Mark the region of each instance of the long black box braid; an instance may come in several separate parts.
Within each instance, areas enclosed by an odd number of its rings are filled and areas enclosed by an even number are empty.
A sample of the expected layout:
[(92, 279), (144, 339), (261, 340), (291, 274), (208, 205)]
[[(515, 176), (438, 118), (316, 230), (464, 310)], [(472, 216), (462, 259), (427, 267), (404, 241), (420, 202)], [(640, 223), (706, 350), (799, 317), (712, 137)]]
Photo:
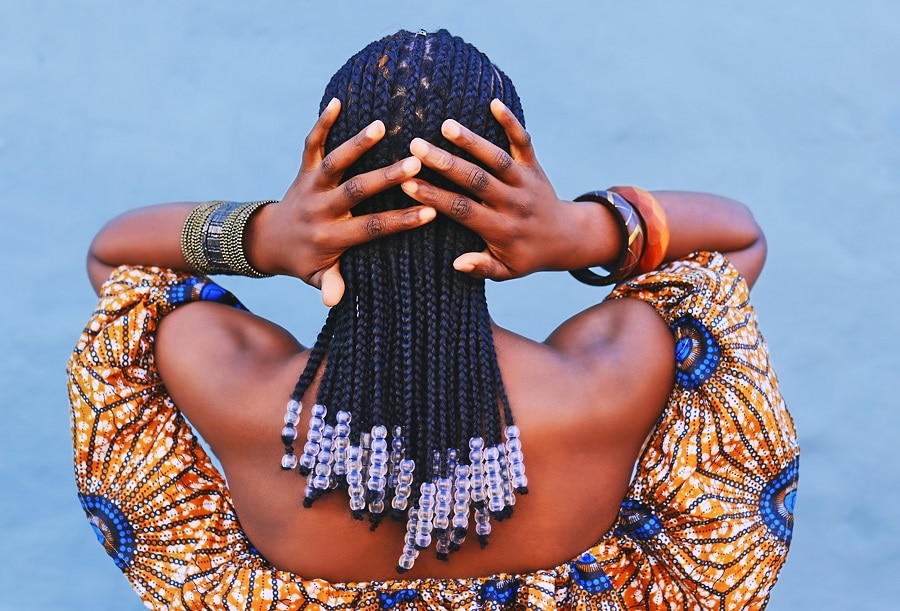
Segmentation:
[[(470, 504), (474, 509), (477, 534), (484, 545), (490, 530), (489, 518), (502, 519), (510, 515), (516, 491), (527, 492), (520, 443), (501, 377), (494, 346), (483, 281), (453, 270), (452, 261), (462, 253), (485, 249), (481, 237), (441, 214), (434, 221), (418, 229), (387, 236), (347, 250), (339, 262), (346, 286), (342, 301), (330, 311), (292, 395), (283, 436), (287, 452), (282, 467), (298, 469), (309, 478), (305, 506), (335, 487), (349, 490), (352, 515), (360, 519), (367, 512), (374, 528), (385, 513), (407, 520), (408, 534), (397, 570), (411, 569), (417, 554), (434, 540), (440, 558), (460, 547), (468, 529)], [(323, 95), (320, 112), (334, 96), (342, 101), (341, 112), (327, 139), (326, 154), (377, 118), (385, 122), (386, 136), (350, 168), (343, 179), (385, 166), (409, 155), (409, 142), (416, 136), (475, 162), (441, 136), (441, 122), (451, 117), (500, 147), (509, 148), (507, 137), (488, 109), (492, 98), (500, 98), (524, 124), (521, 105), (512, 82), (477, 48), (442, 30), (432, 33), (402, 31), (372, 43), (348, 60), (332, 78)], [(292, 453), (301, 400), (327, 355), (327, 360), (311, 415), (308, 437), (299, 461)], [(357, 205), (354, 215), (396, 209), (416, 204), (396, 186)], [(461, 189), (425, 167), (418, 177), (448, 189)]]

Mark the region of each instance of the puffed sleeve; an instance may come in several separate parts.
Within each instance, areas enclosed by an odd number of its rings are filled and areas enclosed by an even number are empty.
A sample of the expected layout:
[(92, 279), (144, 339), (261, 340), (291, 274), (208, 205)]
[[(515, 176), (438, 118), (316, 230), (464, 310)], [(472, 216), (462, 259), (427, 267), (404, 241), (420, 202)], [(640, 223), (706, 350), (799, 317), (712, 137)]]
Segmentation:
[(575, 583), (575, 600), (615, 599), (614, 607), (751, 609), (763, 607), (788, 551), (792, 532), (799, 452), (793, 423), (782, 397), (744, 280), (722, 254), (703, 252), (672, 263), (616, 287), (609, 299), (637, 298), (653, 306), (668, 325), (675, 339), (676, 377), (667, 405), (645, 443), (616, 525), (601, 542), (572, 564)]
[(222, 561), (215, 551), (242, 537), (225, 483), (166, 391), (155, 366), (153, 350), (155, 332), (162, 317), (180, 305), (199, 300), (211, 300), (241, 307), (235, 298), (210, 280), (157, 268), (119, 267), (103, 286), (99, 304), (83, 332), (68, 363), (71, 426), (78, 497), (99, 542), (150, 607), (180, 609), (180, 588), (188, 577)]

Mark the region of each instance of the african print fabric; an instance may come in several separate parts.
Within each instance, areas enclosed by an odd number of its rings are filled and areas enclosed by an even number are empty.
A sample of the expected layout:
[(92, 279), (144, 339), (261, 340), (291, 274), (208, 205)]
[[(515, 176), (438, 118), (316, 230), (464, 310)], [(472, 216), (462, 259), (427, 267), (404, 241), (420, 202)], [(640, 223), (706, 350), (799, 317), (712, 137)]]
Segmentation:
[(232, 296), (208, 280), (156, 268), (120, 267), (104, 286), (99, 305), (78, 342), (68, 368), (75, 469), (79, 500), (100, 543), (149, 608), (165, 609), (605, 609), (759, 609), (764, 607), (790, 545), (799, 456), (792, 420), (786, 410), (744, 281), (721, 254), (699, 253), (618, 286), (609, 298), (638, 298), (653, 305), (671, 328), (676, 341), (677, 378), (665, 410), (646, 442), (615, 526), (595, 545), (567, 563), (538, 572), (473, 579), (429, 579), (340, 584), (304, 578), (272, 567), (256, 552), (240, 528), (226, 484), (164, 388), (153, 361), (153, 336), (162, 317), (180, 304), (205, 298), (241, 306)]

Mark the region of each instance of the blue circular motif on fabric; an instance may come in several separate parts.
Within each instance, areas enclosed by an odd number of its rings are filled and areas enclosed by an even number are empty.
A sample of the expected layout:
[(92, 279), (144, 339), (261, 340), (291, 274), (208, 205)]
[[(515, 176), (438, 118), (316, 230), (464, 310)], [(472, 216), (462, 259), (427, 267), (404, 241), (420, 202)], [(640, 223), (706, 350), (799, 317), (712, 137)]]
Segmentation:
[(381, 603), (383, 609), (389, 610), (399, 604), (415, 601), (418, 597), (417, 591), (412, 589), (402, 589), (389, 592), (381, 592), (379, 595)]
[(692, 390), (697, 388), (713, 375), (721, 360), (721, 350), (708, 328), (691, 315), (685, 315), (674, 322), (671, 326), (675, 339), (676, 377), (677, 384), (683, 388)]
[(189, 278), (183, 282), (170, 286), (166, 290), (166, 301), (172, 305), (176, 306), (190, 302), (194, 300), (193, 294), (194, 288), (200, 280), (197, 278)]
[(593, 555), (589, 553), (583, 553), (574, 563), (574, 570), (572, 573), (574, 583), (579, 587), (585, 590), (591, 595), (595, 595), (612, 589), (612, 583), (609, 578), (599, 565)]
[(208, 301), (222, 301), (223, 299), (228, 293), (225, 289), (218, 285), (211, 282), (208, 282), (203, 285), (200, 292), (200, 299)]
[(763, 520), (770, 532), (782, 541), (789, 543), (792, 537), (794, 508), (795, 504), (799, 469), (799, 459), (795, 458), (764, 487), (760, 495), (759, 504), (760, 513)]
[(645, 505), (634, 499), (625, 499), (620, 508), (620, 518), (615, 528), (616, 534), (629, 536), (639, 540), (647, 540), (652, 538), (662, 531), (662, 524), (653, 512)]
[(110, 500), (100, 495), (85, 494), (79, 494), (79, 499), (98, 540), (120, 569), (124, 570), (133, 562), (136, 551), (136, 542), (133, 528), (121, 510)]
[(489, 601), (505, 605), (508, 604), (514, 600), (521, 582), (518, 578), (511, 578), (509, 579), (491, 579), (487, 580), (482, 584), (480, 592), (480, 597), (482, 601)]

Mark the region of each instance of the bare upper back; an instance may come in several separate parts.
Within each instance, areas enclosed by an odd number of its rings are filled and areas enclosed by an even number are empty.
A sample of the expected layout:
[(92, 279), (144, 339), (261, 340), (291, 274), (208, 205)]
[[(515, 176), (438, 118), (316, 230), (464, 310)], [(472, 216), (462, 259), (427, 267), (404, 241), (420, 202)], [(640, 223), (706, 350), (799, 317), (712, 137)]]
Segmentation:
[[(597, 540), (612, 525), (643, 441), (665, 404), (674, 376), (673, 341), (664, 322), (650, 306), (636, 300), (625, 299), (602, 303), (567, 321), (542, 344), (497, 327), (493, 329), (499, 364), (513, 412), (522, 434), (530, 493), (519, 497), (514, 518), (495, 525), (490, 545), (482, 551), (477, 544), (466, 544), (449, 562), (439, 562), (429, 554), (422, 554), (408, 577), (459, 577), (543, 569), (568, 560)], [(306, 479), (278, 468), (283, 450), (278, 437), (286, 402), (309, 353), (282, 328), (250, 314), (213, 303), (200, 302), (182, 308), (165, 317), (157, 336), (156, 351), (159, 370), (173, 399), (206, 440), (221, 461), (242, 527), (262, 554), (276, 566), (308, 577), (340, 582), (394, 578), (396, 560), (402, 547), (403, 525), (387, 520), (374, 532), (350, 518), (346, 494), (331, 494), (308, 509), (300, 508)], [(314, 382), (303, 402), (311, 406), (319, 381)], [(305, 417), (297, 428), (305, 436)]]

